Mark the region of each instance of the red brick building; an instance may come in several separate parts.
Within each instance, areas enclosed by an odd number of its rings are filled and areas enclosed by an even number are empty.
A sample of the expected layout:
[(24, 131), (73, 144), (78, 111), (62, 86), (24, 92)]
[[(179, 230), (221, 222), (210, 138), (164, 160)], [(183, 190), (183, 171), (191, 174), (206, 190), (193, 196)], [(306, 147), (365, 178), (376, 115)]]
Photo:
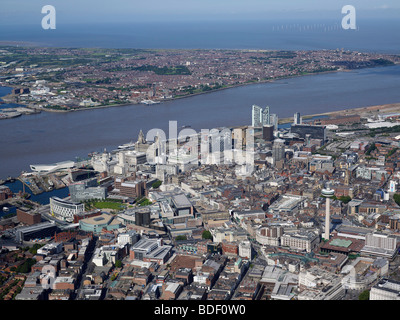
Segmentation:
[(16, 209), (17, 217), (18, 221), (27, 225), (31, 225), (36, 224), (41, 222), (41, 214), (38, 213), (31, 210), (27, 208), (18, 208)]

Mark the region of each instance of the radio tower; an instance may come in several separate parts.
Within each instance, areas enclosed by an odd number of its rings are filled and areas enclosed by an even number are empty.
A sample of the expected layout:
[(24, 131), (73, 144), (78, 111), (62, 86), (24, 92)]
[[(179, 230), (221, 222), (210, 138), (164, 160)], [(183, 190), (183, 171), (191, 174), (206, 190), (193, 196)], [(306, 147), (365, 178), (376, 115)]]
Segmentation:
[(329, 240), (330, 236), (330, 197), (331, 199), (334, 195), (334, 190), (332, 189), (330, 189), (330, 184), (329, 181), (326, 185), (326, 188), (322, 189), (322, 197), (323, 195), (326, 199), (326, 206), (325, 225), (325, 231), (324, 238), (325, 240)]

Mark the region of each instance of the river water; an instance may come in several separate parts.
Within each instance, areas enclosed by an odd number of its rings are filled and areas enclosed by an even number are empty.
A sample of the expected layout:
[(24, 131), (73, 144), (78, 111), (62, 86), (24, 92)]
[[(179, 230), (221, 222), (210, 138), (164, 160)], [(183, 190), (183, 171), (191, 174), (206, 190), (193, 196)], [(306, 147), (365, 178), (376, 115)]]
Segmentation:
[(74, 160), (78, 157), (87, 157), (88, 152), (114, 149), (119, 145), (136, 139), (141, 128), (145, 134), (152, 128), (160, 128), (168, 135), (169, 121), (178, 121), (178, 129), (186, 124), (197, 130), (228, 126), (247, 125), (251, 124), (251, 105), (256, 104), (263, 106), (269, 105), (271, 113), (275, 113), (280, 117), (292, 117), (295, 111), (305, 115), (359, 107), (400, 102), (400, 65), (394, 66), (298, 77), (273, 82), (248, 85), (166, 102), (150, 106), (142, 105), (132, 105), (64, 113), (55, 113), (45, 112), (0, 121), (0, 178), (19, 175), (22, 170), (29, 171), (29, 164), (46, 164), (66, 160)]

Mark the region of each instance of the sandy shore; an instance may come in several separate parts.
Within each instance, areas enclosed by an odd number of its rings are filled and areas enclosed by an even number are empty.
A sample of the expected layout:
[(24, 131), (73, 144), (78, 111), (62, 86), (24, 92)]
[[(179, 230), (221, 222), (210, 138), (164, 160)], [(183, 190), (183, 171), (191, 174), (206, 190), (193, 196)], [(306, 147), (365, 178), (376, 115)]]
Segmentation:
[[(302, 119), (306, 119), (319, 116), (327, 116), (332, 117), (346, 116), (358, 114), (362, 117), (371, 116), (378, 113), (381, 114), (400, 113), (400, 102), (396, 103), (381, 105), (370, 106), (364, 107), (352, 108), (341, 110), (315, 114), (308, 115), (304, 115)], [(279, 121), (280, 124), (292, 122), (294, 118), (284, 118)]]

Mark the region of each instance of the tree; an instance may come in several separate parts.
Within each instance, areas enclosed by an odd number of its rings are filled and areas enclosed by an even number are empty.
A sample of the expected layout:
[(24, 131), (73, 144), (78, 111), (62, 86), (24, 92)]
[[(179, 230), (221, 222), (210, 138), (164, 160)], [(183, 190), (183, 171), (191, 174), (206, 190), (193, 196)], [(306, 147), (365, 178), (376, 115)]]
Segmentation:
[(207, 230), (204, 230), (202, 234), (202, 238), (205, 239), (211, 239), (211, 241), (213, 237), (212, 236), (211, 232)]
[(369, 300), (370, 292), (369, 290), (366, 290), (362, 292), (359, 296), (359, 300)]
[(338, 198), (339, 200), (345, 204), (346, 204), (351, 201), (351, 197), (349, 196), (342, 196)]
[(400, 194), (395, 194), (394, 193), (393, 198), (396, 203), (396, 204), (400, 206)]
[(178, 241), (181, 240), (187, 240), (187, 237), (184, 235), (179, 235), (174, 239)]
[(23, 264), (17, 267), (16, 272), (19, 273), (29, 273), (31, 270), (31, 266), (33, 266), (36, 262), (36, 260), (31, 258), (28, 258)]
[(157, 181), (152, 184), (152, 188), (155, 189), (159, 188), (159, 187), (162, 183), (162, 181), (158, 181), (160, 180)]
[(115, 265), (116, 268), (121, 268), (122, 267), (122, 263), (121, 260), (116, 260)]
[(36, 254), (38, 249), (42, 247), (44, 245), (38, 244), (34, 244), (29, 250), (30, 253), (34, 255)]

